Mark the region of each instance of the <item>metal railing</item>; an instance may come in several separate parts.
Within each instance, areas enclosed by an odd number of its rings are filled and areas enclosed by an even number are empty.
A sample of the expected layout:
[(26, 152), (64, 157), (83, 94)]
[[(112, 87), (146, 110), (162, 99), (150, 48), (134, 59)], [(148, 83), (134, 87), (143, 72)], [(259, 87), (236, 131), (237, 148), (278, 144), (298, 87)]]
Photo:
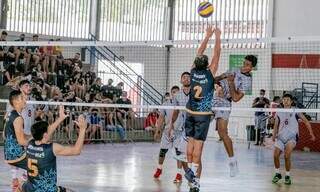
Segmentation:
[[(153, 141), (153, 131), (149, 130), (145, 130), (144, 125), (146, 117), (151, 111), (145, 110), (141, 116), (137, 116), (136, 113), (127, 112), (119, 114), (119, 110), (118, 112), (117, 109), (101, 109), (97, 112), (96, 117), (92, 111), (84, 110), (79, 111), (77, 108), (71, 108), (69, 115), (64, 121), (56, 130), (52, 138), (52, 141), (61, 143), (70, 144), (75, 143), (77, 139), (78, 133), (78, 129), (74, 123), (74, 120), (76, 120), (80, 114), (85, 116), (88, 123), (88, 127), (86, 133), (85, 143), (111, 143), (128, 142), (149, 141)], [(58, 115), (57, 109), (49, 110), (42, 119), (47, 121), (52, 124)], [(0, 132), (0, 145), (2, 145), (4, 140), (2, 136), (4, 130), (2, 125), (1, 127)], [(1, 114), (6, 113), (3, 110)], [(109, 122), (112, 118), (113, 122)], [(121, 121), (119, 120), (121, 115)]]
[[(140, 75), (138, 74), (125, 62), (111, 50), (108, 47), (105, 46), (101, 47), (88, 47), (88, 49), (94, 49), (93, 51), (89, 50), (90, 53), (93, 54), (97, 52), (99, 56), (105, 60), (107, 60), (109, 64), (111, 64), (116, 70), (118, 72), (131, 82), (133, 81), (130, 78), (127, 74), (133, 74), (139, 77), (140, 77), (140, 83), (137, 83), (134, 85), (138, 90), (143, 98), (144, 101), (149, 101), (146, 103), (151, 104), (160, 105), (163, 99), (163, 97), (161, 93), (148, 82)], [(95, 41), (98, 39), (92, 34), (90, 34), (91, 39)], [(96, 57), (100, 62), (104, 61), (98, 57)], [(121, 63), (119, 64), (115, 63), (117, 62)]]

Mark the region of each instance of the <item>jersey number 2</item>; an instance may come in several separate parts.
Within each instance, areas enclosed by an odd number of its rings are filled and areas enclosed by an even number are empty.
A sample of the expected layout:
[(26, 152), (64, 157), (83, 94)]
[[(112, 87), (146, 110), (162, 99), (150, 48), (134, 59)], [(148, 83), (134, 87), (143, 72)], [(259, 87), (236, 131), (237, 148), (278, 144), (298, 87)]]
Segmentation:
[(195, 99), (199, 99), (199, 100), (203, 98), (202, 96), (201, 98), (202, 91), (202, 87), (200, 86), (195, 86), (194, 88), (195, 94), (195, 96), (194, 94)]
[(28, 159), (28, 166), (29, 172), (28, 170), (28, 175), (32, 177), (37, 177), (38, 175), (38, 169), (37, 165), (38, 161), (34, 159)]

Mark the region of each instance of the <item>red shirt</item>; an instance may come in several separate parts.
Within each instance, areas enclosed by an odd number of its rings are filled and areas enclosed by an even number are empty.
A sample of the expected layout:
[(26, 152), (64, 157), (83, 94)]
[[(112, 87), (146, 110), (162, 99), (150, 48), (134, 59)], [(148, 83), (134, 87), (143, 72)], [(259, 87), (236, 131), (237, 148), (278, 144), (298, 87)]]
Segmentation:
[(155, 125), (157, 120), (159, 116), (156, 112), (151, 112), (147, 117), (144, 123), (144, 128), (151, 126), (151, 125)]

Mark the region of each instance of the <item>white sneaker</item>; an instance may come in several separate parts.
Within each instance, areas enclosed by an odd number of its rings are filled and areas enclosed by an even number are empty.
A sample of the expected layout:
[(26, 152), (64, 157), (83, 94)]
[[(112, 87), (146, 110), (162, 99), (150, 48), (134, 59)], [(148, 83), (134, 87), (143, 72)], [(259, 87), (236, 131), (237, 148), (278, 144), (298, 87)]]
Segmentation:
[(230, 177), (235, 177), (239, 172), (237, 161), (233, 161), (235, 162), (231, 162), (229, 163), (230, 171)]

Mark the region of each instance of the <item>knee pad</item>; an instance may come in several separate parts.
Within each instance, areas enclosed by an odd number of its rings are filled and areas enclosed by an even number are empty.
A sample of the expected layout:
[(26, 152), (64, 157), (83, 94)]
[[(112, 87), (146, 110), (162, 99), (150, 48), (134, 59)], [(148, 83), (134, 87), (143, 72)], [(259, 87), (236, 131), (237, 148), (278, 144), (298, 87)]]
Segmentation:
[(178, 156), (182, 154), (182, 152), (180, 152), (176, 147), (175, 150), (177, 156)]
[(159, 157), (165, 157), (165, 156), (168, 151), (168, 149), (160, 149)]

